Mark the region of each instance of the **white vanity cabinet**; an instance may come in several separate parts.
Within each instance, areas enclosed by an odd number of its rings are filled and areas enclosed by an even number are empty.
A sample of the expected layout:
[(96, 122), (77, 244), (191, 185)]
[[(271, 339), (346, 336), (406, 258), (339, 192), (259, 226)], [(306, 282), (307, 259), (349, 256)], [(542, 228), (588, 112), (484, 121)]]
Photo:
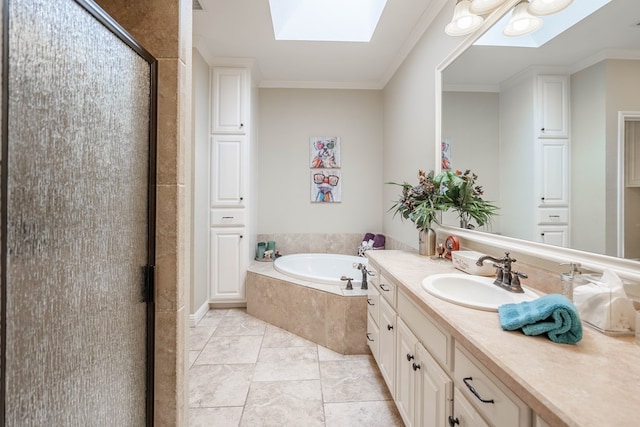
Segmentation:
[(537, 201), (536, 206), (536, 235), (539, 242), (565, 247), (570, 245), (569, 226), (570, 188), (570, 140), (569, 77), (564, 75), (538, 75), (536, 79), (537, 89), (535, 128), (536, 128), (535, 149), (535, 180)]
[(453, 414), (448, 421), (448, 426), (473, 427), (490, 427), (461, 392), (456, 386), (454, 393)]
[(209, 180), (209, 206), (210, 210), (209, 251), (209, 303), (240, 304), (246, 303), (244, 283), (246, 269), (253, 256), (249, 248), (250, 244), (256, 238), (251, 239), (251, 225), (255, 223), (255, 214), (251, 212), (251, 194), (250, 163), (254, 138), (251, 132), (250, 104), (251, 96), (251, 73), (248, 67), (214, 66), (210, 70), (210, 135), (208, 172)]
[(368, 311), (367, 322), (367, 343), (376, 361), (379, 357), (379, 323), (380, 301), (380, 295), (377, 287), (374, 283), (378, 278), (372, 277), (368, 287), (367, 302)]
[(396, 342), (396, 313), (392, 307), (387, 303), (385, 299), (381, 298), (380, 301), (379, 335), (378, 364), (379, 368), (393, 398), (395, 398), (395, 374), (396, 352), (395, 348)]

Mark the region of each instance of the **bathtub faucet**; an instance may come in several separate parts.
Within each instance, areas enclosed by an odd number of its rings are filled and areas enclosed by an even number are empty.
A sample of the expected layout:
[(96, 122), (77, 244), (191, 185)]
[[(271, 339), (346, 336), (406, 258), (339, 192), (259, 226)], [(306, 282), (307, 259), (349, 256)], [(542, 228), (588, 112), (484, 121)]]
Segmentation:
[(362, 274), (361, 289), (366, 290), (368, 289), (368, 281), (367, 277), (368, 275), (372, 275), (372, 273), (368, 271), (365, 264), (361, 263), (355, 263), (354, 262), (353, 267), (359, 269), (357, 270), (361, 270)]

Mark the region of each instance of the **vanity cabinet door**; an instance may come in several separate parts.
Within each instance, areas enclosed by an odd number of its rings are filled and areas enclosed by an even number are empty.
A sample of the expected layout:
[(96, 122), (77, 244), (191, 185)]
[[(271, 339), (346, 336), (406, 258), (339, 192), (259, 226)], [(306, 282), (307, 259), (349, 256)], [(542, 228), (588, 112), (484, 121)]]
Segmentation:
[(211, 207), (218, 208), (241, 208), (245, 207), (246, 187), (245, 189), (247, 160), (245, 159), (246, 141), (245, 136), (241, 135), (213, 135), (211, 138), (211, 149), (210, 170), (211, 176), (210, 189), (211, 193), (210, 195)]
[(569, 206), (569, 144), (567, 140), (539, 140), (540, 166), (540, 196), (539, 207), (554, 206)]
[(384, 298), (380, 298), (380, 321), (378, 325), (380, 329), (379, 334), (379, 355), (378, 364), (382, 375), (393, 398), (395, 398), (395, 362), (396, 324), (396, 313), (387, 302)]
[(217, 67), (211, 71), (212, 108), (211, 111), (212, 115), (211, 120), (212, 133), (244, 133), (245, 129), (247, 108), (245, 101), (245, 93), (247, 90), (247, 78), (245, 68)]
[(244, 227), (212, 227), (210, 233), (210, 264), (211, 268), (210, 285), (210, 296), (214, 301), (241, 302), (245, 301), (246, 252), (247, 239), (243, 237), (246, 231)]
[(422, 427), (449, 427), (448, 419), (452, 414), (453, 384), (451, 379), (422, 345), (419, 342), (416, 346), (416, 364), (417, 368), (415, 372), (416, 377), (414, 425)]
[(375, 360), (379, 363), (380, 356), (379, 355), (379, 343), (380, 339), (379, 328), (377, 322), (373, 320), (372, 316), (368, 314), (367, 319), (367, 332), (366, 336), (368, 345), (370, 349)]
[(490, 427), (482, 418), (467, 399), (462, 394), (458, 388), (456, 387), (454, 391), (453, 412), (450, 421), (448, 419), (448, 425), (460, 427)]
[(551, 245), (563, 247), (568, 247), (569, 243), (569, 229), (568, 225), (539, 225), (538, 228), (538, 235), (541, 243), (549, 244)]
[(405, 426), (410, 427), (417, 425), (414, 421), (416, 397), (416, 372), (419, 368), (419, 362), (416, 357), (416, 347), (418, 340), (402, 320), (397, 319), (396, 354), (396, 405), (403, 419)]

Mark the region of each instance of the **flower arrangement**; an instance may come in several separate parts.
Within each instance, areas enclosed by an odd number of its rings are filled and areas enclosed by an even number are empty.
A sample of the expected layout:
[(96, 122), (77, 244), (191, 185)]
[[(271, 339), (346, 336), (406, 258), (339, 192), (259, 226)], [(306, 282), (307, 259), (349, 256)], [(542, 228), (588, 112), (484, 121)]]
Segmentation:
[(388, 211), (394, 211), (394, 217), (399, 214), (402, 220), (408, 219), (414, 223), (418, 229), (426, 229), (430, 227), (432, 222), (439, 223), (437, 216), (437, 212), (445, 210), (445, 206), (441, 203), (441, 198), (439, 186), (434, 185), (434, 171), (427, 173), (423, 170), (419, 170), (418, 175), (418, 184), (415, 186), (406, 182), (402, 183), (389, 182), (386, 184), (398, 185), (402, 187), (401, 195), (397, 202)]
[(441, 187), (442, 203), (451, 209), (457, 212), (460, 219), (460, 226), (463, 228), (475, 228), (471, 223), (471, 219), (475, 220), (478, 226), (482, 226), (490, 222), (492, 217), (498, 209), (498, 207), (486, 201), (481, 197), (484, 193), (482, 186), (476, 185), (477, 175), (468, 170), (463, 173), (459, 170), (452, 172), (448, 170), (440, 173), (434, 179), (434, 184)]
[(452, 210), (456, 211), (460, 217), (461, 227), (468, 228), (476, 228), (470, 223), (473, 218), (479, 227), (489, 222), (498, 209), (496, 206), (482, 199), (483, 191), (482, 186), (476, 185), (477, 175), (466, 169), (464, 173), (458, 170), (452, 172), (447, 170), (435, 175), (433, 171), (427, 173), (423, 170), (418, 171), (418, 184), (388, 182), (387, 184), (398, 185), (402, 187), (401, 196), (389, 210), (394, 212), (394, 216), (400, 214), (401, 219), (410, 219), (419, 230), (429, 229), (432, 223), (439, 224), (437, 213)]

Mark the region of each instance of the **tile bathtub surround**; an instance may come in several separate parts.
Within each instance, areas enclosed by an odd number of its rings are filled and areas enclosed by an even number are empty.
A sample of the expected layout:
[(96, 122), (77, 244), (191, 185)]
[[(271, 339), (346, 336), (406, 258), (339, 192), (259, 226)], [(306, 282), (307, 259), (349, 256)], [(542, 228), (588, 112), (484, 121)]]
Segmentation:
[(344, 356), (249, 315), (242, 309), (219, 309), (209, 311), (195, 328), (190, 328), (190, 351), (189, 388), (190, 426), (311, 426), (328, 427), (349, 426), (386, 427), (403, 426), (402, 422), (373, 358), (370, 354)]
[(300, 253), (328, 253), (350, 255), (357, 255), (357, 248), (361, 243), (365, 233), (277, 233), (273, 234), (258, 234), (257, 239), (262, 242), (266, 242), (272, 240), (276, 242), (276, 248), (282, 255)]
[[(247, 313), (318, 344), (343, 354), (367, 354), (369, 350), (366, 340), (367, 314), (366, 294), (348, 297), (306, 287), (270, 276), (266, 273), (260, 274), (248, 270), (246, 278)], [(258, 266), (261, 270), (265, 268), (263, 264)]]

